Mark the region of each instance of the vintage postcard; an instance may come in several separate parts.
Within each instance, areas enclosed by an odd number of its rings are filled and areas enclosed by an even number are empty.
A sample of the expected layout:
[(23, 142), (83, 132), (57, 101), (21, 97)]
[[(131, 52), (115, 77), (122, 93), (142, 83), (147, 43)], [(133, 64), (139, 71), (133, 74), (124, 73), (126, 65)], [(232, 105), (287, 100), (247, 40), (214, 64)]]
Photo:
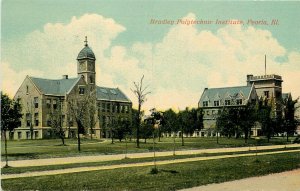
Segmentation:
[(300, 190), (300, 166), (300, 55), (300, 1), (188, 1), (174, 0), (158, 1), (118, 0), (114, 1), (94, 0), (27, 0), (1, 0), (1, 186), (3, 190), (216, 190)]

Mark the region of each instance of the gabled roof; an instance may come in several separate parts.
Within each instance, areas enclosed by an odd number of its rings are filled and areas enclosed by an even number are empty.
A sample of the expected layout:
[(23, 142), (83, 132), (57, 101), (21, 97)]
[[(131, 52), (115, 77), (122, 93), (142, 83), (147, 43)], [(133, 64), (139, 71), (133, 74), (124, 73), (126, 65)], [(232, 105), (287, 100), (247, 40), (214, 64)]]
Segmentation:
[(97, 100), (117, 101), (126, 102), (131, 102), (122, 91), (118, 88), (114, 88), (100, 87), (98, 85), (96, 89), (97, 93)]
[[(208, 98), (211, 102), (219, 100), (225, 100), (229, 98), (227, 97), (236, 98), (241, 98), (241, 94), (246, 98), (248, 98), (250, 95), (252, 88), (252, 86), (238, 86), (234, 87), (229, 87), (215, 88), (205, 89), (199, 101), (199, 103), (202, 103), (204, 101), (209, 101), (207, 100)], [(219, 99), (215, 99), (218, 98), (219, 96)]]
[(35, 85), (43, 94), (49, 94), (54, 95), (63, 96), (73, 88), (76, 83), (80, 80), (80, 77), (64, 79), (47, 79), (32, 77), (28, 76), (29, 78)]

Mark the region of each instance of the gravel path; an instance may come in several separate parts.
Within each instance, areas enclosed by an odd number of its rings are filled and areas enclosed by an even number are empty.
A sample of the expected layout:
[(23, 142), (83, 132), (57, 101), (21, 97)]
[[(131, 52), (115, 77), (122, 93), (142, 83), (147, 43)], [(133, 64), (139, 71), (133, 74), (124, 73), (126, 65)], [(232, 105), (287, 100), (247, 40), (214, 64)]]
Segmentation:
[[(78, 163), (99, 162), (103, 161), (107, 161), (120, 160), (125, 158), (125, 154), (117, 154), (115, 155), (107, 155), (85, 156), (71, 157), (57, 158), (37, 159), (29, 160), (25, 160), (9, 161), (9, 166), (16, 167), (40, 166), (51, 165), (69, 164)], [(287, 147), (288, 148), (296, 147), (300, 147), (300, 144), (294, 144), (290, 145), (274, 145), (268, 146), (248, 147), (225, 148), (210, 149), (188, 150), (180, 151), (176, 151), (176, 155), (188, 155), (208, 153), (233, 152), (237, 152), (253, 150), (258, 150), (275, 149)], [(132, 158), (144, 158), (153, 156), (153, 152), (149, 152), (145, 153), (133, 153), (127, 154), (127, 157)], [(156, 156), (172, 156), (174, 151), (168, 151), (166, 152), (156, 152)], [(3, 160), (1, 163), (2, 168), (6, 164)]]
[(266, 175), (266, 176), (246, 178), (247, 179), (238, 180), (217, 184), (212, 184), (204, 186), (190, 188), (181, 190), (182, 191), (218, 191), (300, 191), (300, 169), (279, 173)]
[[(3, 175), (2, 174), (1, 179), (6, 179), (19, 178), (26, 177), (43, 176), (52, 175), (63, 174), (81, 172), (112, 169), (123, 168), (135, 167), (146, 166), (152, 166), (154, 162), (140, 162), (142, 163), (122, 164), (114, 165), (102, 166), (82, 167), (63, 169), (59, 170), (39, 171), (31, 172), (16, 174), (9, 174)], [(156, 162), (157, 165), (171, 164), (178, 163), (190, 162), (207, 160), (211, 160), (227, 158), (231, 158), (249, 156), (255, 156), (256, 154), (256, 153), (245, 153), (247, 154), (226, 155), (215, 156), (207, 157), (199, 157), (180, 159), (171, 160), (159, 161)], [(265, 155), (281, 153), (298, 152), (300, 152), (300, 148), (296, 150), (279, 151), (267, 152), (257, 153), (257, 156), (258, 155)]]

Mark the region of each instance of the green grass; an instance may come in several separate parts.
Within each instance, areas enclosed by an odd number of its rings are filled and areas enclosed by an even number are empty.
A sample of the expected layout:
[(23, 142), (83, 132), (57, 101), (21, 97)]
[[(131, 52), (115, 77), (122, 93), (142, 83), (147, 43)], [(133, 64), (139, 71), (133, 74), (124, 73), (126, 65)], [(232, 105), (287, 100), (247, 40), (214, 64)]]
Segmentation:
[[(79, 156), (87, 155), (110, 154), (120, 154), (125, 152), (125, 142), (120, 142), (116, 140), (114, 144), (111, 144), (110, 140), (105, 141), (99, 140), (82, 139), (81, 152), (77, 151), (77, 139), (67, 139), (66, 142), (67, 146), (61, 146), (61, 141), (58, 139), (49, 139), (47, 140), (22, 140), (8, 141), (8, 156), (9, 160), (33, 159), (58, 157)], [(285, 138), (274, 138), (269, 141), (271, 142), (267, 144), (267, 140), (263, 138), (258, 140), (254, 139), (250, 139), (248, 144), (244, 144), (244, 139), (226, 138), (219, 138), (219, 143), (218, 145), (215, 138), (206, 137), (202, 138), (184, 138), (185, 145), (181, 147), (181, 139), (176, 137), (176, 150), (196, 149), (230, 147), (237, 147), (255, 145), (285, 144)], [(141, 139), (140, 148), (136, 148), (136, 143), (133, 141), (128, 143), (128, 153), (143, 152), (147, 152), (152, 151), (152, 140), (150, 139), (145, 143)], [(173, 150), (173, 138), (162, 138), (161, 141), (156, 144), (156, 149), (159, 151), (169, 151)], [(1, 144), (1, 151), (2, 157), (4, 152), (4, 144)], [(5, 160), (3, 156), (1, 160)]]
[(2, 180), (2, 188), (5, 190), (173, 190), (192, 187), (212, 183), (216, 183), (256, 176), (285, 171), (298, 168), (300, 167), (300, 152), (288, 153), (268, 155), (253, 157), (244, 157), (225, 159), (192, 162), (164, 165), (158, 166), (159, 172), (156, 174), (150, 174), (151, 167), (146, 167), (126, 168), (110, 170), (94, 171), (59, 175), (23, 178)]
[[(80, 167), (101, 166), (109, 165), (126, 164), (137, 163), (153, 161), (153, 157), (149, 157), (145, 158), (131, 158), (133, 159), (128, 158), (120, 160), (110, 161), (95, 162), (83, 163), (75, 163), (71, 164), (53, 165), (42, 166), (22, 167), (18, 167), (2, 168), (1, 170), (1, 174), (16, 174), (28, 172), (38, 171), (55, 170), (60, 169), (64, 169)], [(251, 153), (256, 153), (269, 152), (280, 151), (295, 150), (300, 149), (300, 147), (296, 147), (292, 148), (270, 149), (265, 150), (261, 150), (255, 151), (256, 150), (246, 151), (237, 152), (217, 153), (205, 153), (201, 154), (185, 155), (166, 156), (160, 157), (156, 157), (156, 161), (160, 161), (178, 159), (188, 158), (203, 157), (215, 156), (228, 155), (244, 154)]]

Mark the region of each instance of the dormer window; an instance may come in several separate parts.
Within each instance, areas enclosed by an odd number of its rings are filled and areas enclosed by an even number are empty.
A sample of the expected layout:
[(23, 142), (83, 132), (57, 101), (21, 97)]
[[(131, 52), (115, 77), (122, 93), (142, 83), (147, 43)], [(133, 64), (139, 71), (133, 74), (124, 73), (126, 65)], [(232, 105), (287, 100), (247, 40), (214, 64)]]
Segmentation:
[(85, 91), (85, 88), (83, 87), (79, 87), (79, 93), (80, 95), (84, 95)]
[(225, 106), (226, 106), (230, 105), (230, 100), (225, 100)]
[(26, 89), (26, 94), (29, 94), (29, 86), (27, 84)]
[(208, 107), (208, 101), (203, 101), (203, 107)]
[(237, 105), (242, 105), (242, 99), (237, 99), (236, 101)]
[(214, 101), (214, 106), (219, 106), (219, 101)]

